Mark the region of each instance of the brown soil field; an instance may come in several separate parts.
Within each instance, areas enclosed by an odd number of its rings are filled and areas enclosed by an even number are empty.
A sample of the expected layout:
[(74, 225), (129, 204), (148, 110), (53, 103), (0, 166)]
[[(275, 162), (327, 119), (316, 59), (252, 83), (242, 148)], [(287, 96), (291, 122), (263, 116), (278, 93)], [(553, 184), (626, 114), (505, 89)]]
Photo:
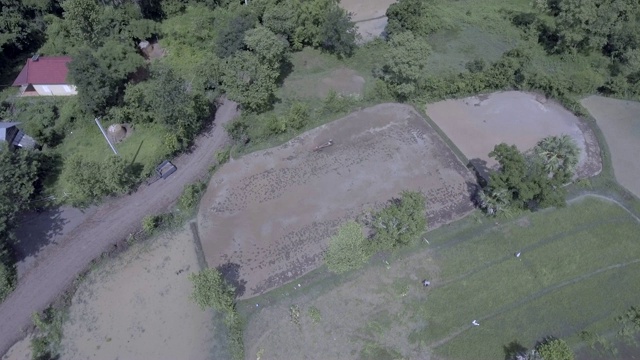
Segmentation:
[(578, 118), (559, 104), (536, 94), (514, 91), (507, 91), (475, 96), (462, 99), (442, 101), (426, 105), (426, 113), (482, 174), (487, 174), (484, 169), (496, 166), (496, 161), (487, 156), (498, 143), (515, 144), (522, 152), (533, 148), (538, 141), (547, 136), (567, 134), (575, 140), (581, 151), (581, 155), (576, 172), (577, 177), (583, 178), (597, 175), (602, 169), (600, 150), (596, 136), (590, 128)]
[(582, 104), (596, 120), (599, 127), (602, 131), (611, 153), (614, 172), (618, 182), (640, 198), (640, 161), (637, 160), (640, 153), (640, 102), (613, 99), (600, 96), (591, 96), (582, 100)]
[(68, 318), (63, 327), (62, 359), (210, 359), (215, 343), (213, 336), (217, 330), (213, 328), (213, 313), (203, 311), (188, 298), (193, 288), (188, 275), (200, 271), (191, 230), (187, 227), (176, 233), (169, 233), (143, 243), (136, 244), (116, 258), (107, 260), (88, 275), (73, 296)]
[(352, 14), (352, 19), (356, 24), (360, 35), (365, 42), (380, 36), (383, 32), (387, 24), (386, 11), (389, 6), (390, 5), (396, 2), (396, 0), (341, 0), (339, 5)]
[[(429, 226), (433, 228), (457, 219), (473, 209), (469, 193), (476, 179), (455, 156), (440, 137), (412, 107), (398, 104), (382, 104), (350, 114), (346, 117), (307, 132), (281, 146), (251, 154), (225, 164), (212, 178), (200, 205), (198, 224), (202, 247), (209, 266), (233, 269), (241, 297), (248, 298), (277, 287), (306, 273), (322, 264), (328, 240), (340, 224), (371, 209), (378, 208), (404, 190), (421, 190), (426, 196)], [(316, 153), (311, 150), (332, 138), (334, 145)]]

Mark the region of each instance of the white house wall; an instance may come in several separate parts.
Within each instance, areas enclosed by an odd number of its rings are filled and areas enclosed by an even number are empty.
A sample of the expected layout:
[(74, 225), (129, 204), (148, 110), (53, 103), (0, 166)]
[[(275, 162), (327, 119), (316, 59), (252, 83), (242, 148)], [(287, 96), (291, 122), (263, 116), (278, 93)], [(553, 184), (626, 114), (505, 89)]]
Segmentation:
[(62, 85), (58, 84), (54, 85), (37, 85), (33, 85), (38, 94), (42, 96), (62, 96), (77, 95), (77, 90), (75, 86), (71, 85)]

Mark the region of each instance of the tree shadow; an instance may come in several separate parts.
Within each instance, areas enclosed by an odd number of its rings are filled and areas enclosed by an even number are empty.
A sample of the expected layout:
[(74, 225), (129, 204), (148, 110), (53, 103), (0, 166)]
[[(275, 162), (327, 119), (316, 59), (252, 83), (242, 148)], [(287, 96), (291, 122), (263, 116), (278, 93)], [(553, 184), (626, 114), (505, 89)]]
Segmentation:
[(467, 192), (469, 199), (473, 204), (474, 206), (479, 208), (478, 195), (478, 194), (482, 189), (483, 188), (476, 183), (470, 182), (466, 182)]
[(294, 65), (289, 58), (288, 58), (281, 62), (280, 67), (280, 74), (277, 79), (276, 82), (279, 87), (283, 86), (285, 80), (294, 70)]
[(65, 218), (63, 212), (60, 207), (52, 207), (50, 208), (40, 208), (34, 211), (29, 211), (22, 214), (23, 221), (19, 223), (15, 230), (15, 238), (8, 241), (11, 251), (13, 259), (17, 262), (21, 262), (28, 257), (36, 255), (42, 248), (52, 243), (54, 238), (62, 234), (64, 226), (70, 221)]
[(235, 297), (241, 297), (245, 293), (246, 289), (246, 285), (247, 281), (240, 278), (240, 271), (241, 265), (235, 263), (228, 262), (222, 265), (221, 265), (216, 268), (222, 275), (225, 281), (231, 285), (235, 288)]
[(487, 186), (490, 177), (491, 169), (487, 166), (487, 162), (479, 158), (473, 158), (475, 159), (470, 159), (467, 168), (474, 172), (478, 185), (483, 188)]
[(515, 359), (517, 355), (520, 355), (526, 353), (527, 349), (523, 346), (516, 340), (512, 340), (509, 344), (505, 345), (503, 345), (503, 350), (505, 354), (505, 360), (511, 360)]
[(137, 158), (141, 149), (142, 145), (144, 142), (144, 140), (142, 140), (139, 145), (135, 154), (131, 161), (130, 166), (132, 166)]

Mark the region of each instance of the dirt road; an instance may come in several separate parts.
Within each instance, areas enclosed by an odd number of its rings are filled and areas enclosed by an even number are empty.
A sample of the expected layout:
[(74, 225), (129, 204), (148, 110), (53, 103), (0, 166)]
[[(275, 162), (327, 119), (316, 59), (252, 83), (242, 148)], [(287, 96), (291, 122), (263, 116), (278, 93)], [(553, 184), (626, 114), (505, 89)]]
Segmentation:
[(194, 150), (174, 160), (174, 164), (178, 167), (178, 171), (165, 180), (158, 181), (149, 186), (142, 185), (134, 194), (110, 200), (91, 213), (86, 220), (67, 233), (62, 232), (52, 241), (55, 245), (48, 247), (46, 256), (39, 256), (36, 264), (27, 272), (22, 275), (18, 287), (0, 306), (0, 354), (5, 353), (11, 345), (24, 336), (23, 330), (31, 324), (31, 314), (44, 308), (72, 283), (78, 273), (85, 269), (88, 264), (106, 250), (138, 229), (145, 215), (164, 212), (174, 203), (181, 193), (184, 186), (206, 176), (209, 166), (214, 162), (214, 153), (229, 141), (222, 125), (236, 116), (236, 103), (225, 100), (216, 113), (215, 124), (212, 130), (197, 139)]

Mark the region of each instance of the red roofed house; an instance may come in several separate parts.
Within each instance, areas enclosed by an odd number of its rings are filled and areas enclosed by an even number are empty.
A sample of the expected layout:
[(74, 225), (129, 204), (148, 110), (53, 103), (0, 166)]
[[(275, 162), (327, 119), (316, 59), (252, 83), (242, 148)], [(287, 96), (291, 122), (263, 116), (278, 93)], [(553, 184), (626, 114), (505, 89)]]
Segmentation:
[(19, 86), (21, 91), (21, 96), (59, 96), (76, 95), (77, 91), (74, 85), (69, 84), (66, 79), (68, 71), (67, 64), (72, 60), (69, 56), (47, 57), (40, 57), (36, 55), (29, 59), (14, 82), (12, 86)]

